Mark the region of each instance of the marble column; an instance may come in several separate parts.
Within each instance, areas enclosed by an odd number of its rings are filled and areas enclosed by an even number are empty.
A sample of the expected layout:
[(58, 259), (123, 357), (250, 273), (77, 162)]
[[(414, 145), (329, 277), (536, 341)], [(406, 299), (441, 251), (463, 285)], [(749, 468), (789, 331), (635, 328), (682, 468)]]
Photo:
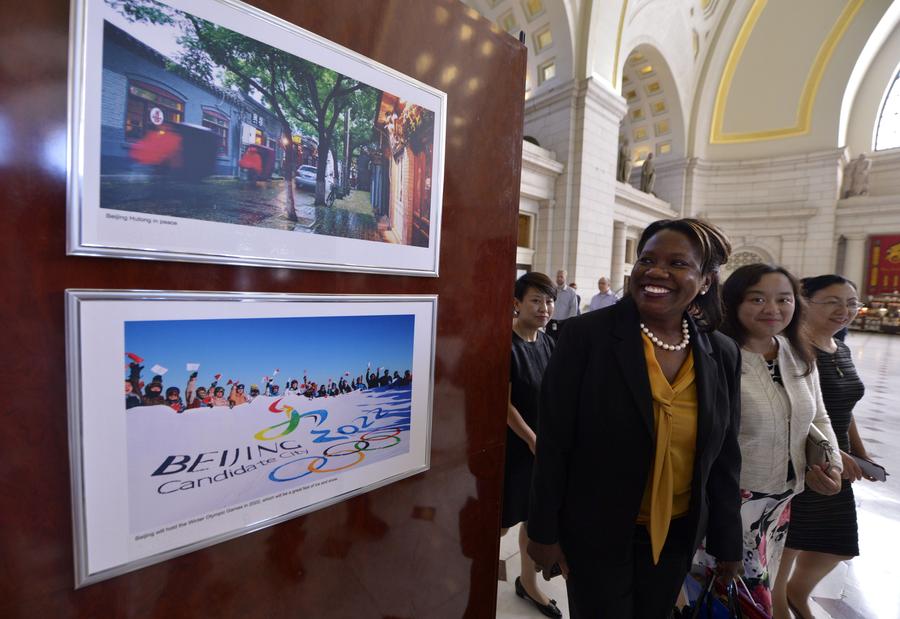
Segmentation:
[(565, 168), (557, 179), (555, 191), (556, 208), (547, 212), (547, 225), (539, 232), (538, 247), (546, 248), (546, 253), (537, 261), (549, 263), (554, 274), (557, 268), (567, 268), (570, 281), (575, 281), (581, 290), (594, 290), (598, 276), (608, 270), (612, 262), (612, 240), (619, 124), (627, 109), (624, 99), (602, 79), (591, 78), (568, 83), (546, 94), (526, 102), (525, 133), (537, 137), (542, 146), (554, 152)]
[(844, 265), (842, 275), (855, 283), (861, 290), (865, 289), (866, 240), (868, 236), (864, 233), (844, 234), (846, 241)]
[(624, 284), (624, 275), (626, 240), (626, 234), (625, 223), (620, 221), (613, 221), (612, 252), (610, 275), (610, 285), (613, 290), (618, 290), (622, 288)]

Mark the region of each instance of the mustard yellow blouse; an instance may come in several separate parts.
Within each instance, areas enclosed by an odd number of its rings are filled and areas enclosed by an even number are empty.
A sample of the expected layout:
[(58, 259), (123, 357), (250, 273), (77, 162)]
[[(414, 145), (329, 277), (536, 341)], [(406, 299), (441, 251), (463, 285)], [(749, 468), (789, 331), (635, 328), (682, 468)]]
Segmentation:
[(652, 395), (656, 444), (653, 465), (644, 494), (638, 518), (638, 523), (647, 525), (650, 534), (654, 563), (658, 562), (672, 518), (685, 515), (689, 510), (697, 431), (697, 400), (693, 356), (690, 351), (675, 378), (673, 384), (669, 383), (655, 356), (653, 343), (646, 335), (642, 334), (644, 353), (648, 370)]

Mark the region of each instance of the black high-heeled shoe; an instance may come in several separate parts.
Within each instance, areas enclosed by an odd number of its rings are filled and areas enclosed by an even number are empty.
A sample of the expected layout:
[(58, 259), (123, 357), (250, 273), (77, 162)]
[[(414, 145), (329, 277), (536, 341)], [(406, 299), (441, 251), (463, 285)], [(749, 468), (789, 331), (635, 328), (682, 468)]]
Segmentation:
[(556, 600), (550, 599), (548, 604), (544, 605), (540, 603), (529, 595), (522, 584), (520, 577), (517, 577), (515, 581), (515, 591), (517, 596), (532, 602), (541, 613), (546, 616), (552, 618), (557, 619), (562, 617), (562, 613), (556, 605)]

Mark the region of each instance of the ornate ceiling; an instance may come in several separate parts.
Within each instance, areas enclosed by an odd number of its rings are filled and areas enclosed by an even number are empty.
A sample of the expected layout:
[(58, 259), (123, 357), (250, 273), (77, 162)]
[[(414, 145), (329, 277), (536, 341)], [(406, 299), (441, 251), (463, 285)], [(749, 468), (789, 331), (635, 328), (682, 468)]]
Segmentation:
[[(684, 136), (683, 155), (730, 159), (837, 147), (839, 118), (849, 78), (867, 42), (892, 2), (888, 0), (466, 0), (474, 8), (511, 35), (524, 30), (529, 51), (527, 98), (533, 99), (574, 79), (592, 78), (604, 80), (617, 91), (627, 93), (623, 79), (642, 81), (640, 72), (634, 76), (628, 60), (637, 49), (660, 54), (672, 85), (659, 93), (670, 109), (677, 99), (684, 120), (670, 121), (670, 132), (677, 121)], [(653, 149), (665, 143), (651, 139)], [(651, 97), (642, 89), (639, 98)]]

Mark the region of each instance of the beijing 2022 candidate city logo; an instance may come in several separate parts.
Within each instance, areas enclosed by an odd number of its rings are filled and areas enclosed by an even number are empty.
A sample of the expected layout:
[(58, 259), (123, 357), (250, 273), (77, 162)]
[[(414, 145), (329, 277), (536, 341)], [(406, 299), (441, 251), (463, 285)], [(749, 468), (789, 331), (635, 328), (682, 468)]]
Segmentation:
[[(129, 411), (130, 492), (132, 531), (138, 533), (200, 513), (240, 509), (275, 497), (286, 488), (294, 492), (303, 491), (313, 479), (339, 480), (342, 472), (408, 453), (412, 386), (361, 390), (327, 399), (327, 409), (322, 400), (308, 400), (300, 396), (257, 399), (248, 404), (230, 409), (226, 407), (206, 409), (203, 414), (173, 414), (160, 406), (136, 408)], [(164, 441), (147, 440), (151, 436), (174, 429), (172, 422), (181, 422), (175, 436)], [(271, 415), (282, 417), (272, 425)], [(246, 437), (235, 446), (234, 437)], [(205, 445), (191, 450), (188, 445)]]

